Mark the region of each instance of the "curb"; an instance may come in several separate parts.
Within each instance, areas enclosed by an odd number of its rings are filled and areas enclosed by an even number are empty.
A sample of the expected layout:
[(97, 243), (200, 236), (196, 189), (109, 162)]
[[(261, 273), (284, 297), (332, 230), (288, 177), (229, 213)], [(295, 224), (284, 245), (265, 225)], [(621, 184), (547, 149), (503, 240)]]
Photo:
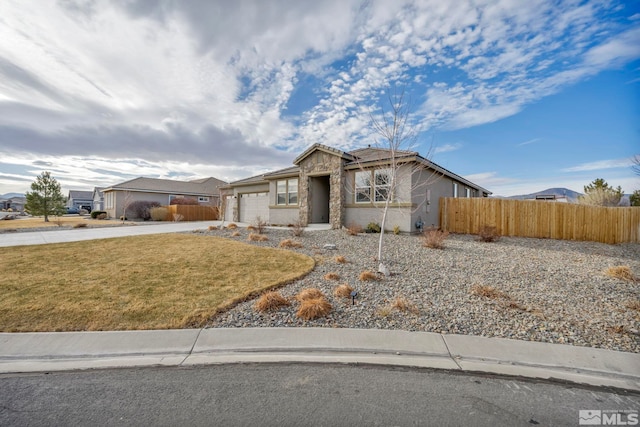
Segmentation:
[(466, 372), (478, 372), (539, 379), (568, 381), (573, 383), (640, 391), (640, 354), (566, 345), (523, 341), (500, 338), (389, 330), (314, 328), (221, 328), (148, 331), (74, 332), (44, 333), (0, 333), (0, 373), (14, 373), (153, 366), (187, 366), (238, 363), (263, 363), (296, 362), (370, 364), (439, 369)]

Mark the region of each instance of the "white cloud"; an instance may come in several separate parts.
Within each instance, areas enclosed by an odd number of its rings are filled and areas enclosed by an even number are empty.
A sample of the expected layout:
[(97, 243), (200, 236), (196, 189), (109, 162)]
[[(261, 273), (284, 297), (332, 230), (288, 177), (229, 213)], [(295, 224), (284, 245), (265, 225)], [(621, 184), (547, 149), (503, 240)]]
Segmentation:
[(441, 146), (437, 146), (433, 149), (433, 153), (436, 154), (447, 152), (455, 151), (460, 149), (464, 146), (460, 143), (457, 143), (453, 144), (446, 144)]
[(610, 160), (604, 160), (584, 163), (579, 165), (561, 169), (562, 172), (578, 172), (600, 170), (612, 169), (625, 168), (629, 168), (633, 165), (631, 159), (612, 159)]

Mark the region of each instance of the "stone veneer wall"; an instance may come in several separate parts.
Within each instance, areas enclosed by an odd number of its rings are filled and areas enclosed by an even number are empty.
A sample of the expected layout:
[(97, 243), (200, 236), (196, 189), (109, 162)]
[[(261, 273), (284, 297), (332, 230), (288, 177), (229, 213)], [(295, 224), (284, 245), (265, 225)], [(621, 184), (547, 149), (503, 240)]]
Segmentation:
[(330, 179), (329, 222), (334, 229), (338, 229), (342, 227), (345, 214), (345, 195), (343, 190), (345, 183), (344, 161), (340, 156), (331, 154), (321, 151), (316, 151), (304, 159), (299, 165), (300, 169), (299, 184), (299, 193), (300, 219), (303, 224), (307, 225), (311, 217), (311, 205), (308, 198), (313, 197), (309, 192), (310, 177), (316, 176), (329, 175)]

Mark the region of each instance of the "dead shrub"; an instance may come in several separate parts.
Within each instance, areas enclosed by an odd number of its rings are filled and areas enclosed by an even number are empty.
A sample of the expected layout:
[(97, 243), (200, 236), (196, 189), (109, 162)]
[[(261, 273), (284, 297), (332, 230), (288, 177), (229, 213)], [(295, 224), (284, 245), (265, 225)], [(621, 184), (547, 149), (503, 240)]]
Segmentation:
[(640, 300), (630, 300), (624, 305), (631, 310), (640, 311)]
[(99, 220), (105, 220), (107, 218), (107, 214), (106, 213), (102, 213), (98, 215), (95, 217)]
[(415, 314), (419, 314), (419, 310), (415, 304), (404, 297), (396, 297), (394, 301), (390, 304), (392, 308), (402, 312), (409, 312)]
[(351, 298), (351, 294), (354, 290), (354, 288), (347, 284), (341, 284), (336, 287), (333, 292), (334, 296), (341, 298)]
[(212, 225), (208, 227), (208, 230), (211, 231), (218, 230), (218, 228), (219, 227), (215, 226)]
[(326, 280), (338, 280), (340, 279), (340, 275), (334, 272), (330, 272), (326, 274), (325, 273), (324, 278)]
[(256, 227), (252, 225), (248, 225), (250, 226), (247, 226), (247, 230), (252, 232), (257, 231)]
[(378, 280), (378, 276), (373, 272), (367, 270), (360, 272), (359, 279), (361, 281), (374, 281)]
[(485, 242), (494, 242), (499, 241), (500, 237), (495, 226), (488, 226), (484, 225), (479, 231), (477, 238), (478, 241)]
[(285, 239), (279, 243), (279, 247), (282, 248), (302, 248), (303, 246), (301, 243), (290, 239)]
[(344, 264), (348, 262), (346, 258), (345, 257), (340, 255), (341, 256), (336, 256), (334, 259), (337, 263)]
[(325, 298), (324, 294), (318, 289), (316, 288), (306, 288), (299, 292), (294, 298), (300, 302), (310, 299), (312, 299)]
[(250, 233), (247, 240), (257, 242), (263, 241), (267, 241), (268, 239), (268, 237), (262, 234)]
[(241, 233), (238, 231), (234, 231), (231, 235), (231, 237), (236, 237), (241, 236)]
[(613, 266), (604, 271), (606, 275), (617, 279), (628, 281), (632, 281), (632, 282), (637, 280), (633, 274), (629, 266)]
[(261, 295), (254, 305), (254, 309), (259, 312), (265, 312), (279, 309), (281, 307), (290, 305), (290, 302), (278, 292), (274, 291), (270, 291)]
[(238, 227), (235, 223), (231, 223), (227, 225), (227, 228), (230, 229), (237, 229)]
[(434, 249), (445, 249), (444, 242), (450, 233), (447, 232), (434, 227), (429, 227), (424, 230), (421, 235), (423, 246)]
[(346, 229), (348, 235), (353, 236), (357, 235), (363, 231), (362, 227), (360, 225), (353, 223), (352, 223), (348, 225)]
[(87, 226), (87, 224), (85, 223), (77, 223), (73, 225), (73, 228), (86, 228)]
[(392, 313), (394, 308), (387, 304), (387, 305), (382, 306), (377, 308), (376, 313), (377, 314), (382, 317), (389, 317)]
[(174, 214), (173, 215), (173, 221), (175, 222), (179, 222), (183, 220), (184, 219), (184, 215), (176, 213)]
[(299, 220), (290, 225), (291, 229), (291, 230), (294, 237), (299, 237), (303, 235), (304, 231), (305, 228), (303, 223)]
[(296, 314), (297, 317), (306, 320), (311, 320), (326, 316), (330, 312), (332, 308), (331, 304), (324, 298), (316, 298), (314, 299), (307, 299), (302, 301), (301, 305)]
[(263, 234), (267, 225), (267, 221), (262, 220), (260, 216), (257, 216), (253, 224), (254, 228), (255, 226), (255, 231), (259, 234)]
[(471, 288), (470, 292), (475, 295), (487, 298), (495, 299), (502, 298), (509, 298), (506, 294), (496, 289), (492, 286), (484, 285), (475, 285)]

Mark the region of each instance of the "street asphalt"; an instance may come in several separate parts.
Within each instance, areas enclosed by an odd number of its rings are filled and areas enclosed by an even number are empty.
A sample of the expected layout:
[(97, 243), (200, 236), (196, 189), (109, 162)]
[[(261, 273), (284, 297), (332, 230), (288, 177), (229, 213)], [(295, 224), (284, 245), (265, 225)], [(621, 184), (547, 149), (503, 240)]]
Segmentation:
[[(454, 371), (487, 373), (544, 379), (554, 379), (595, 386), (603, 386), (640, 391), (640, 354), (566, 345), (474, 336), (402, 331), (335, 328), (222, 328), (140, 331), (22, 333), (0, 333), (0, 373), (38, 372), (148, 366), (185, 366), (256, 362), (304, 362), (385, 365), (442, 369)], [(218, 221), (189, 223), (169, 223), (154, 225), (10, 233), (0, 234), (0, 246), (31, 245), (160, 233), (184, 232), (206, 228)]]

